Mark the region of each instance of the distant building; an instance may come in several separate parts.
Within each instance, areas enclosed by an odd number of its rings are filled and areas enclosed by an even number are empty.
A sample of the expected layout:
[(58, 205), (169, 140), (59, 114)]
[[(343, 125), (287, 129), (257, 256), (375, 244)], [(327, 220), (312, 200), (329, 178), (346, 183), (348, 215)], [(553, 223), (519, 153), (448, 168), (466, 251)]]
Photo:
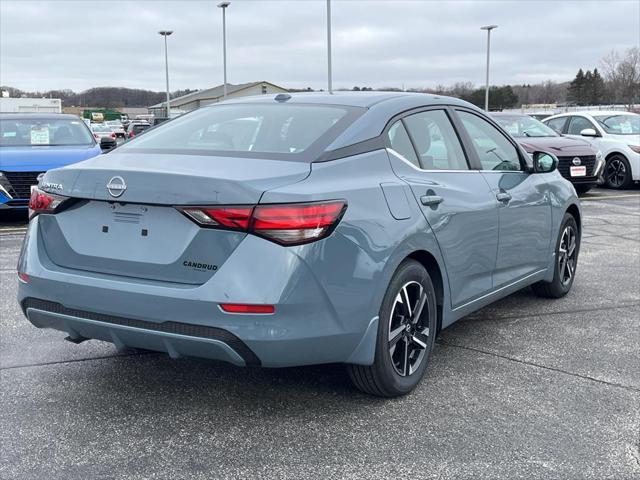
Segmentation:
[[(201, 106), (219, 102), (224, 99), (223, 84), (215, 87), (201, 90), (176, 98), (170, 100), (171, 113), (180, 113), (193, 110)], [(289, 90), (268, 82), (261, 81), (235, 85), (231, 84), (227, 84), (227, 99), (253, 95), (285, 93)], [(149, 112), (157, 117), (161, 117), (165, 116), (166, 106), (165, 102), (148, 107)]]
[(0, 113), (62, 113), (61, 99), (45, 98), (12, 98), (2, 95), (0, 98)]

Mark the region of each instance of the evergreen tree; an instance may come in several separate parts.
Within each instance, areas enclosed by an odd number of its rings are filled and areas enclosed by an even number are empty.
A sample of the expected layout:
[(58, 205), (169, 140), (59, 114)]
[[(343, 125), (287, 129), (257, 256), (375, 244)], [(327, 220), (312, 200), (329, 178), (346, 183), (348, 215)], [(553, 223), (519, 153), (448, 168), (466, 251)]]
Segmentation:
[(583, 70), (580, 68), (574, 80), (570, 84), (569, 86), (567, 99), (571, 102), (581, 105), (581, 102), (585, 85), (585, 76)]
[(591, 91), (591, 97), (589, 103), (593, 105), (598, 105), (606, 103), (605, 92), (605, 85), (604, 81), (596, 67), (593, 72), (592, 84)]

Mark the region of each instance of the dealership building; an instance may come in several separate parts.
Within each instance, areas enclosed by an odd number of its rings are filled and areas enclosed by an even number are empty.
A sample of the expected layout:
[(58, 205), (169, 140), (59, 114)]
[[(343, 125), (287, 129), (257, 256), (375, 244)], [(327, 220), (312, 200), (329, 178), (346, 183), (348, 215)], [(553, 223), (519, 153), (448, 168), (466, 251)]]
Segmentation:
[[(170, 100), (170, 105), (172, 114), (177, 114), (193, 110), (205, 105), (216, 103), (224, 100), (224, 91), (223, 84), (215, 87), (201, 90), (176, 98)], [(266, 81), (259, 81), (235, 85), (231, 84), (227, 84), (227, 99), (253, 95), (285, 93), (289, 90)], [(157, 117), (164, 117), (166, 110), (166, 102), (164, 102), (148, 107), (149, 113)]]

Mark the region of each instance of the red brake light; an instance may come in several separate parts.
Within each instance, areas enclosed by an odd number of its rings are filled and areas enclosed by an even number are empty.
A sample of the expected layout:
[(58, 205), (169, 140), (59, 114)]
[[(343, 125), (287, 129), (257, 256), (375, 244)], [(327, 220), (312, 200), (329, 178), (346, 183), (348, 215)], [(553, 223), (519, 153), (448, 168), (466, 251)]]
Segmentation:
[(256, 314), (273, 314), (275, 311), (275, 307), (272, 305), (262, 305), (240, 304), (220, 304), (220, 308), (227, 313), (233, 313)]
[(185, 214), (200, 224), (208, 226), (244, 230), (248, 229), (253, 207), (194, 207), (192, 208), (186, 207), (181, 209)]
[(117, 134), (113, 133), (111, 134), (111, 138), (116, 139), (116, 135)]
[(340, 219), (346, 203), (342, 201), (335, 201), (331, 202), (325, 202), (302, 204), (278, 205), (260, 205), (256, 206), (253, 217), (252, 230), (257, 234), (281, 244), (291, 245), (311, 242), (327, 236)]
[(67, 197), (49, 193), (41, 190), (34, 186), (32, 189), (29, 204), (29, 219), (39, 213), (54, 213), (57, 208), (65, 201), (69, 198)]
[(345, 210), (346, 204), (343, 200), (294, 204), (268, 204), (252, 206), (182, 207), (178, 207), (184, 214), (197, 223), (207, 227), (228, 229), (249, 232), (283, 245), (298, 245), (315, 241), (328, 236), (339, 221)]
[(24, 283), (28, 283), (29, 279), (28, 275), (26, 273), (22, 272), (18, 272), (17, 274), (20, 281)]

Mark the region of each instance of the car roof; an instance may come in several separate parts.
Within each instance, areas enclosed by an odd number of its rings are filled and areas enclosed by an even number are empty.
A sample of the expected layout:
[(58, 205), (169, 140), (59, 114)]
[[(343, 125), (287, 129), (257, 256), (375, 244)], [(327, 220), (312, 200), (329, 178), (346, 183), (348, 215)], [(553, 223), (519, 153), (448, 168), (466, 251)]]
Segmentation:
[(442, 104), (457, 104), (468, 106), (467, 102), (452, 97), (412, 92), (385, 92), (381, 91), (369, 92), (338, 91), (333, 93), (323, 92), (308, 92), (268, 95), (256, 95), (227, 100), (210, 106), (211, 107), (222, 104), (257, 103), (270, 103), (277, 102), (277, 97), (286, 95), (290, 97), (285, 103), (306, 104), (316, 104), (333, 105), (369, 108), (381, 103), (401, 103), (405, 105), (413, 103), (415, 107)]
[(0, 119), (12, 119), (16, 120), (39, 119), (64, 119), (77, 120), (81, 117), (72, 114), (54, 113), (0, 113)]

